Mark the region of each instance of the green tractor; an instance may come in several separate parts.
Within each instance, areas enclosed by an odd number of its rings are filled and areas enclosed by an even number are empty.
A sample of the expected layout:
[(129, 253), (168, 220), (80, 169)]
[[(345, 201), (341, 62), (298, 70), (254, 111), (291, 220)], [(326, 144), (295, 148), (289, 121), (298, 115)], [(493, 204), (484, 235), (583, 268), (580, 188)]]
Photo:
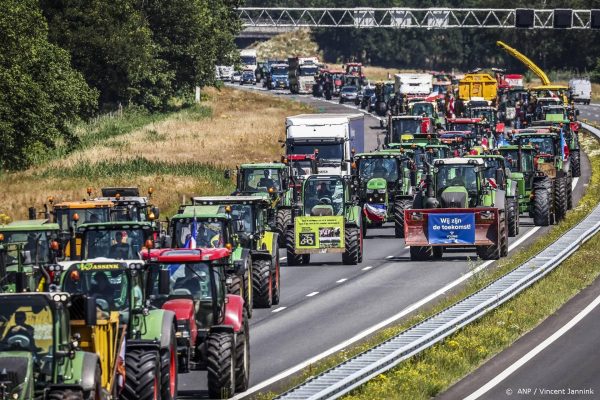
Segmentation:
[[(236, 189), (233, 195), (255, 195), (263, 193), (267, 193), (270, 197), (271, 204), (268, 215), (268, 222), (274, 232), (277, 232), (280, 242), (280, 246), (285, 245), (284, 239), (286, 234), (285, 228), (290, 225), (294, 192), (290, 185), (289, 170), (288, 165), (281, 163), (257, 163), (255, 164), (241, 164), (237, 170), (236, 183)], [(226, 171), (227, 178), (232, 174), (228, 171)]]
[(359, 202), (362, 209), (362, 236), (366, 237), (368, 227), (380, 227), (386, 222), (394, 222), (395, 228), (395, 237), (404, 237), (404, 209), (412, 207), (414, 182), (415, 176), (413, 172), (415, 164), (404, 152), (397, 152), (383, 151), (379, 152), (357, 154), (354, 158), (354, 185), (357, 189)]
[(310, 263), (310, 254), (333, 253), (342, 253), (343, 264), (355, 265), (361, 262), (363, 257), (363, 241), (361, 225), (361, 209), (354, 197), (350, 180), (337, 175), (311, 175), (304, 181), (302, 191), (302, 200), (294, 211), (292, 222), (288, 227), (286, 235), (287, 265), (293, 266)]
[[(499, 187), (495, 187), (485, 175), (486, 166), (483, 159), (450, 158), (436, 160), (429, 168), (423, 187), (416, 193), (412, 209), (405, 210), (405, 242), (410, 248), (410, 256), (412, 261), (422, 261), (434, 258), (441, 259), (445, 248), (473, 248), (481, 259), (497, 259), (508, 254), (508, 231), (505, 207), (506, 196)], [(495, 182), (504, 181), (503, 170), (497, 168)]]
[(227, 265), (224, 269), (228, 279), (228, 292), (243, 297), (248, 316), (252, 317), (253, 293), (253, 272), (250, 248), (243, 247), (239, 238), (235, 231), (234, 221), (231, 214), (234, 208), (227, 206), (221, 211), (220, 207), (215, 207), (211, 210), (207, 210), (205, 206), (189, 205), (181, 205), (177, 214), (172, 217), (169, 224), (168, 235), (162, 240), (166, 243), (160, 247), (169, 248), (220, 248), (224, 247), (233, 250), (228, 258)]
[(196, 197), (192, 198), (192, 204), (196, 206), (203, 206), (207, 211), (212, 209), (214, 213), (224, 213), (226, 207), (230, 207), (233, 221), (233, 230), (242, 248), (249, 249), (252, 263), (253, 308), (267, 308), (279, 304), (280, 294), (280, 272), (278, 234), (272, 231), (267, 221), (270, 207), (269, 195), (265, 194), (261, 196), (226, 196)]
[[(175, 314), (171, 311), (159, 309), (149, 308), (145, 297), (146, 267), (142, 260), (118, 260), (106, 258), (98, 258), (88, 260), (63, 262), (49, 268), (55, 273), (55, 281), (59, 284), (62, 291), (92, 299), (91, 304), (73, 304), (70, 309), (70, 328), (79, 336), (79, 348), (100, 355), (102, 386), (110, 393), (116, 396), (120, 390), (120, 399), (175, 399), (177, 395), (177, 326)], [(93, 323), (85, 322), (81, 316), (82, 310), (94, 313), (97, 320)], [(126, 377), (121, 389), (115, 371)]]
[[(151, 186), (148, 190), (148, 196), (140, 196), (140, 190), (136, 187), (108, 187), (100, 189), (102, 196), (94, 200), (98, 200), (111, 201), (114, 205), (111, 211), (111, 221), (136, 221), (141, 222), (158, 220), (160, 215), (158, 207), (152, 205), (151, 200), (154, 190)], [(92, 190), (88, 187), (88, 194), (91, 195)]]
[(242, 392), (248, 389), (250, 366), (250, 356), (249, 323), (243, 299), (239, 296), (225, 293), (226, 275), (223, 268), (228, 265), (231, 251), (225, 248), (198, 249), (158, 249), (144, 254), (148, 267), (147, 289), (153, 305), (175, 313), (177, 320), (178, 364), (180, 373), (186, 373), (192, 370), (207, 370), (208, 391), (210, 398), (228, 398), (236, 392)]
[(0, 287), (2, 292), (16, 292), (46, 290), (49, 278), (44, 267), (49, 264), (55, 264), (62, 256), (59, 241), (60, 230), (58, 224), (52, 223), (45, 219), (15, 221), (5, 225), (0, 225)]
[(572, 176), (569, 167), (568, 156), (561, 135), (553, 132), (541, 133), (524, 133), (518, 132), (513, 137), (513, 142), (522, 147), (528, 145), (534, 148), (533, 163), (533, 177), (530, 207), (530, 215), (533, 219), (536, 226), (547, 226), (555, 223), (565, 218), (568, 209), (572, 208)]
[(533, 189), (533, 185), (535, 173), (534, 166), (534, 157), (535, 149), (531, 146), (508, 145), (497, 148), (497, 151), (504, 157), (511, 172), (510, 178), (516, 182), (516, 196), (518, 200), (518, 210), (520, 215), (529, 213), (531, 205), (531, 194)]
[[(70, 399), (76, 400), (105, 398), (101, 380), (101, 356), (93, 352), (85, 351), (77, 335), (68, 324), (71, 304), (80, 300), (85, 304), (87, 299), (61, 292), (46, 293), (35, 292), (31, 293), (0, 293), (0, 314), (0, 399), (20, 400), (41, 399), (55, 400)], [(94, 308), (83, 311), (84, 323), (95, 324), (96, 314)]]
[(568, 146), (570, 169), (573, 177), (581, 177), (580, 145), (578, 132), (581, 127), (580, 123), (571, 119), (559, 119), (561, 120), (547, 121), (549, 120), (541, 121), (536, 121), (532, 122), (533, 127), (540, 129), (548, 129), (555, 132), (562, 133), (565, 141)]

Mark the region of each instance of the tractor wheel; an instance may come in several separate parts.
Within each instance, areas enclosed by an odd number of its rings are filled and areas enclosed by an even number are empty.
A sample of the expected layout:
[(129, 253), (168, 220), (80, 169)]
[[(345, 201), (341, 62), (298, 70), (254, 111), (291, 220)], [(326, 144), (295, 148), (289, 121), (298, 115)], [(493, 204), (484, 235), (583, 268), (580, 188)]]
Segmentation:
[(349, 265), (356, 265), (359, 263), (361, 247), (360, 244), (360, 233), (358, 229), (359, 228), (349, 227), (345, 231), (345, 250), (342, 256), (342, 260), (344, 264)]
[(274, 260), (276, 266), (273, 272), (273, 286), (272, 305), (278, 305), (280, 301), (281, 286), (280, 269), (280, 262), (279, 249), (277, 249), (276, 256)]
[(243, 287), (241, 278), (237, 275), (231, 275), (231, 282), (228, 286), (227, 289), (227, 293), (230, 294), (237, 295), (243, 297)]
[(404, 238), (404, 229), (405, 225), (404, 216), (404, 210), (411, 208), (412, 201), (408, 200), (396, 200), (394, 204), (394, 213), (395, 233), (395, 237), (400, 238)]
[(302, 255), (295, 255), (295, 240), (294, 231), (295, 230), (291, 229), (286, 231), (285, 235), (286, 239), (287, 263), (288, 266), (296, 266), (302, 264)]
[(292, 224), (291, 211), (290, 209), (278, 209), (276, 215), (275, 227), (278, 234), (279, 247), (285, 246), (286, 236), (287, 227)]
[(158, 352), (152, 351), (145, 349), (135, 349), (127, 352), (125, 360), (126, 374), (125, 385), (121, 393), (121, 399), (130, 400), (151, 400), (160, 398), (160, 387), (161, 383), (160, 370), (160, 357)]
[(363, 262), (364, 246), (363, 237), (361, 233), (360, 237), (359, 246), (359, 256), (358, 263), (362, 263)]
[(432, 246), (432, 255), (433, 259), (439, 260), (443, 258), (444, 247), (442, 246)]
[(476, 250), (477, 256), (483, 260), (496, 260), (500, 258), (502, 237), (500, 235), (499, 239), (499, 243), (495, 245), (485, 246), (477, 246)]
[(426, 261), (430, 260), (433, 256), (433, 250), (432, 246), (410, 246), (410, 253), (411, 261)]
[(502, 225), (501, 231), (500, 252), (500, 257), (504, 257), (508, 256), (508, 229), (506, 224), (506, 220)]
[(543, 181), (534, 183), (534, 194), (532, 212), (532, 217), (536, 226), (547, 226), (551, 224), (551, 215), (550, 188), (545, 186), (550, 184), (549, 179), (544, 179)]
[(50, 391), (45, 399), (52, 400), (83, 400), (84, 396), (82, 391), (78, 390), (68, 389), (56, 389)]
[(555, 199), (556, 223), (564, 219), (566, 215), (568, 209), (567, 190), (566, 183), (567, 185), (567, 179), (563, 177), (554, 179)]
[(253, 313), (253, 281), (252, 283), (253, 277), (253, 272), (252, 263), (248, 262), (247, 264), (249, 268), (246, 272), (243, 277), (244, 289), (244, 294), (243, 299), (244, 297), (245, 308), (248, 314), (248, 318), (251, 318)]
[(310, 263), (310, 254), (302, 254), (301, 257), (301, 263), (305, 265), (311, 264)]
[(236, 392), (242, 392), (248, 389), (250, 365), (250, 351), (249, 347), (250, 343), (248, 318), (244, 309), (242, 325), (236, 336), (236, 362), (235, 369), (236, 373), (235, 380), (235, 388)]
[(567, 181), (567, 198), (568, 208), (570, 211), (573, 207), (573, 181), (571, 176)]
[(518, 235), (519, 231), (519, 212), (518, 207), (517, 200), (512, 199), (507, 202), (506, 214), (508, 225), (508, 234), (510, 237), (514, 237)]
[(574, 177), (580, 177), (581, 175), (580, 153), (579, 151), (572, 151), (570, 155), (570, 164), (573, 178)]
[(213, 332), (208, 337), (206, 346), (207, 360), (207, 376), (209, 397), (215, 399), (224, 399), (234, 396), (236, 385), (235, 379), (236, 375), (234, 339), (232, 333), (222, 332)]
[(361, 227), (363, 237), (365, 238), (367, 237), (368, 225), (367, 219), (363, 212), (362, 214)]
[(97, 364), (95, 369), (94, 376), (95, 385), (94, 383), (94, 389), (84, 394), (84, 398), (88, 400), (93, 400), (102, 399), (108, 397), (103, 393), (104, 389), (102, 388), (102, 384), (101, 369), (99, 364)]
[(170, 333), (171, 337), (169, 348), (161, 349), (161, 400), (174, 400), (177, 398), (178, 376), (178, 359), (176, 337), (176, 331), (173, 326)]
[(253, 306), (257, 308), (270, 308), (272, 304), (273, 284), (273, 276), (271, 272), (271, 262), (264, 260), (257, 260), (253, 262), (253, 287), (254, 293), (253, 302)]

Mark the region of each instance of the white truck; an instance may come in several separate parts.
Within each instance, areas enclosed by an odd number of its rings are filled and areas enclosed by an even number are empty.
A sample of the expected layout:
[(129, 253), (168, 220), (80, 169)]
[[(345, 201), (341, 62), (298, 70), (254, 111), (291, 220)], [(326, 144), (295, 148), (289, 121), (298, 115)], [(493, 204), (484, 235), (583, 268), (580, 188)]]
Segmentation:
[(217, 79), (228, 82), (232, 80), (232, 78), (234, 71), (234, 67), (232, 66), (221, 65), (216, 67), (217, 73)]
[(319, 61), (317, 57), (290, 57), (288, 59), (289, 71), (288, 69), (290, 92), (293, 94), (311, 94), (314, 86), (316, 82), (315, 77), (319, 69)]
[(590, 104), (592, 92), (592, 88), (591, 83), (589, 79), (574, 78), (569, 81), (569, 88), (572, 94), (572, 100), (577, 103)]
[(331, 174), (347, 176), (351, 174), (351, 160), (354, 153), (364, 152), (364, 114), (302, 114), (286, 118), (286, 155), (309, 155), (316, 154), (319, 174)]
[(428, 73), (403, 73), (399, 74), (395, 74), (395, 85), (394, 89), (396, 93), (398, 93), (410, 96), (427, 96), (431, 94), (433, 90), (433, 76)]
[(255, 72), (257, 68), (257, 50), (253, 49), (245, 49), (240, 51), (240, 57), (242, 66), (241, 70), (251, 70)]

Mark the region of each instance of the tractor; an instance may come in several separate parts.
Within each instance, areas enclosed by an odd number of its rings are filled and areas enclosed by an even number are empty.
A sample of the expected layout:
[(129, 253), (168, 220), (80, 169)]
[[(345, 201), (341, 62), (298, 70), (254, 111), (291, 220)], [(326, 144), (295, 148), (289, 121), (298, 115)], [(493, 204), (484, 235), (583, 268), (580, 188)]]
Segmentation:
[[(84, 350), (98, 354), (100, 358), (102, 386), (110, 393), (117, 393), (118, 380), (115, 371), (126, 377), (120, 395), (120, 399), (175, 399), (177, 395), (177, 350), (176, 333), (177, 327), (175, 314), (167, 310), (149, 308), (145, 295), (146, 267), (142, 260), (118, 260), (107, 258), (96, 258), (87, 260), (62, 262), (55, 266), (49, 266), (61, 290), (76, 295), (83, 295), (92, 301), (79, 304), (74, 302), (70, 309), (70, 328), (80, 337), (79, 346)], [(82, 318), (81, 310), (93, 313), (97, 320), (92, 324)]]
[(553, 130), (560, 133), (561, 130), (568, 147), (570, 167), (573, 177), (581, 177), (580, 146), (578, 133), (581, 126), (579, 122), (575, 121), (571, 118), (562, 120), (549, 122), (550, 121), (536, 121), (532, 122), (532, 127), (539, 129), (544, 129)]
[[(105, 399), (105, 391), (101, 379), (101, 370), (102, 356), (86, 350), (76, 332), (72, 331), (68, 322), (71, 305), (76, 302), (92, 305), (88, 299), (62, 292), (35, 292), (31, 293), (0, 293), (0, 335), (0, 396), (2, 400), (14, 399), (19, 400), (42, 399), (54, 400), (71, 399)], [(96, 324), (96, 309), (84, 308), (82, 315), (83, 321), (90, 325)]]
[(294, 209), (292, 220), (286, 232), (287, 265), (292, 266), (310, 263), (310, 254), (321, 253), (342, 253), (342, 259), (344, 264), (356, 265), (362, 261), (363, 249), (363, 242), (361, 226), (361, 209), (354, 197), (350, 179), (345, 179), (338, 175), (311, 175), (303, 183), (301, 200)]
[(0, 225), (0, 291), (5, 292), (21, 292), (26, 291), (30, 292), (38, 290), (46, 291), (49, 278), (44, 267), (49, 264), (55, 264), (62, 256), (59, 241), (59, 226), (44, 219), (35, 220), (15, 221), (5, 225)]
[(224, 270), (228, 278), (228, 293), (242, 296), (249, 318), (252, 316), (253, 294), (253, 278), (252, 261), (249, 248), (243, 247), (239, 238), (235, 233), (234, 221), (232, 217), (232, 206), (226, 206), (222, 211), (220, 206), (209, 210), (204, 206), (182, 205), (170, 221), (167, 235), (163, 238), (164, 248), (218, 248), (225, 247), (232, 250), (227, 265)]
[(380, 227), (386, 222), (393, 221), (395, 226), (395, 237), (404, 237), (404, 209), (412, 207), (413, 197), (413, 186), (415, 186), (416, 175), (412, 173), (415, 169), (415, 163), (403, 152), (382, 151), (380, 152), (357, 154), (354, 158), (353, 180), (358, 192), (359, 203), (362, 209), (362, 236), (366, 237), (368, 227)]
[(230, 196), (192, 197), (193, 206), (201, 206), (208, 211), (212, 210), (213, 213), (224, 213), (226, 207), (230, 207), (233, 221), (233, 229), (242, 247), (249, 250), (252, 263), (253, 308), (268, 308), (279, 303), (280, 295), (280, 272), (278, 234), (270, 230), (267, 220), (270, 204), (268, 194), (261, 196)]
[(250, 356), (249, 325), (244, 301), (239, 295), (227, 294), (225, 288), (227, 276), (224, 270), (229, 264), (231, 250), (224, 248), (197, 248), (195, 249), (162, 249), (144, 253), (148, 268), (147, 291), (150, 295), (152, 304), (157, 307), (175, 312), (177, 322), (177, 352), (179, 372), (186, 373), (192, 370), (207, 370), (209, 398), (228, 398), (236, 392), (244, 392), (248, 386), (250, 366)]
[(516, 196), (518, 199), (518, 210), (520, 215), (529, 213), (531, 205), (533, 185), (535, 173), (533, 161), (535, 149), (531, 146), (525, 145), (526, 146), (509, 145), (497, 148), (497, 151), (504, 157), (511, 172), (510, 178), (516, 182)]
[(148, 221), (132, 222), (118, 221), (120, 222), (92, 223), (88, 223), (78, 226), (76, 233), (77, 238), (81, 241), (81, 259), (88, 259), (100, 257), (106, 257), (114, 259), (132, 260), (141, 259), (143, 251), (147, 251), (146, 245), (150, 239), (153, 244), (158, 242), (159, 231), (153, 223)]
[[(505, 194), (485, 176), (485, 163), (483, 159), (448, 158), (436, 160), (430, 165), (422, 188), (416, 193), (412, 209), (405, 210), (405, 244), (410, 247), (410, 256), (412, 261), (424, 261), (432, 258), (441, 259), (445, 248), (474, 248), (481, 259), (497, 259), (508, 254), (508, 244), (507, 223), (505, 211)], [(497, 169), (495, 182), (504, 181), (503, 170)]]
[(388, 146), (394, 143), (398, 143), (402, 142), (402, 137), (410, 134), (413, 138), (416, 135), (425, 135), (433, 133), (433, 128), (429, 118), (420, 116), (390, 116), (389, 119), (385, 138), (384, 145)]
[[(99, 200), (110, 201), (115, 205), (111, 211), (111, 221), (151, 221), (158, 220), (159, 216), (159, 209), (150, 203), (154, 189), (151, 186), (148, 190), (148, 196), (140, 196), (139, 188), (133, 187), (109, 187), (101, 189), (101, 197), (94, 199)], [(88, 193), (91, 194), (91, 189), (88, 187)]]
[(312, 154), (289, 154), (285, 156), (282, 156), (282, 163), (288, 165), (288, 175), (290, 178), (289, 187), (294, 190), (293, 196), (299, 196), (302, 188), (302, 182), (307, 176), (317, 174), (319, 173), (318, 168), (319, 164), (318, 159), (318, 153), (314, 153)]
[(568, 150), (564, 134), (552, 132), (542, 133), (526, 133), (520, 132), (513, 135), (513, 142), (518, 146), (530, 145), (534, 148), (532, 193), (531, 194), (530, 215), (533, 219), (536, 226), (547, 226), (558, 222), (565, 218), (568, 209), (572, 207), (572, 178), (569, 161)]

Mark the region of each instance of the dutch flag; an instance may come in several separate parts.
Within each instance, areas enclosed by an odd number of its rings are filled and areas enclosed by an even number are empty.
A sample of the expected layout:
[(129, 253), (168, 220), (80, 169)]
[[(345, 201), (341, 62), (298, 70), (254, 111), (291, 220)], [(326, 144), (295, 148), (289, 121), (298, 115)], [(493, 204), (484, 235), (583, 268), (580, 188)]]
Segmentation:
[(184, 247), (187, 248), (191, 249), (195, 249), (197, 244), (197, 233), (198, 229), (196, 217), (194, 217), (191, 227), (191, 231), (190, 235), (186, 241), (186, 242)]

